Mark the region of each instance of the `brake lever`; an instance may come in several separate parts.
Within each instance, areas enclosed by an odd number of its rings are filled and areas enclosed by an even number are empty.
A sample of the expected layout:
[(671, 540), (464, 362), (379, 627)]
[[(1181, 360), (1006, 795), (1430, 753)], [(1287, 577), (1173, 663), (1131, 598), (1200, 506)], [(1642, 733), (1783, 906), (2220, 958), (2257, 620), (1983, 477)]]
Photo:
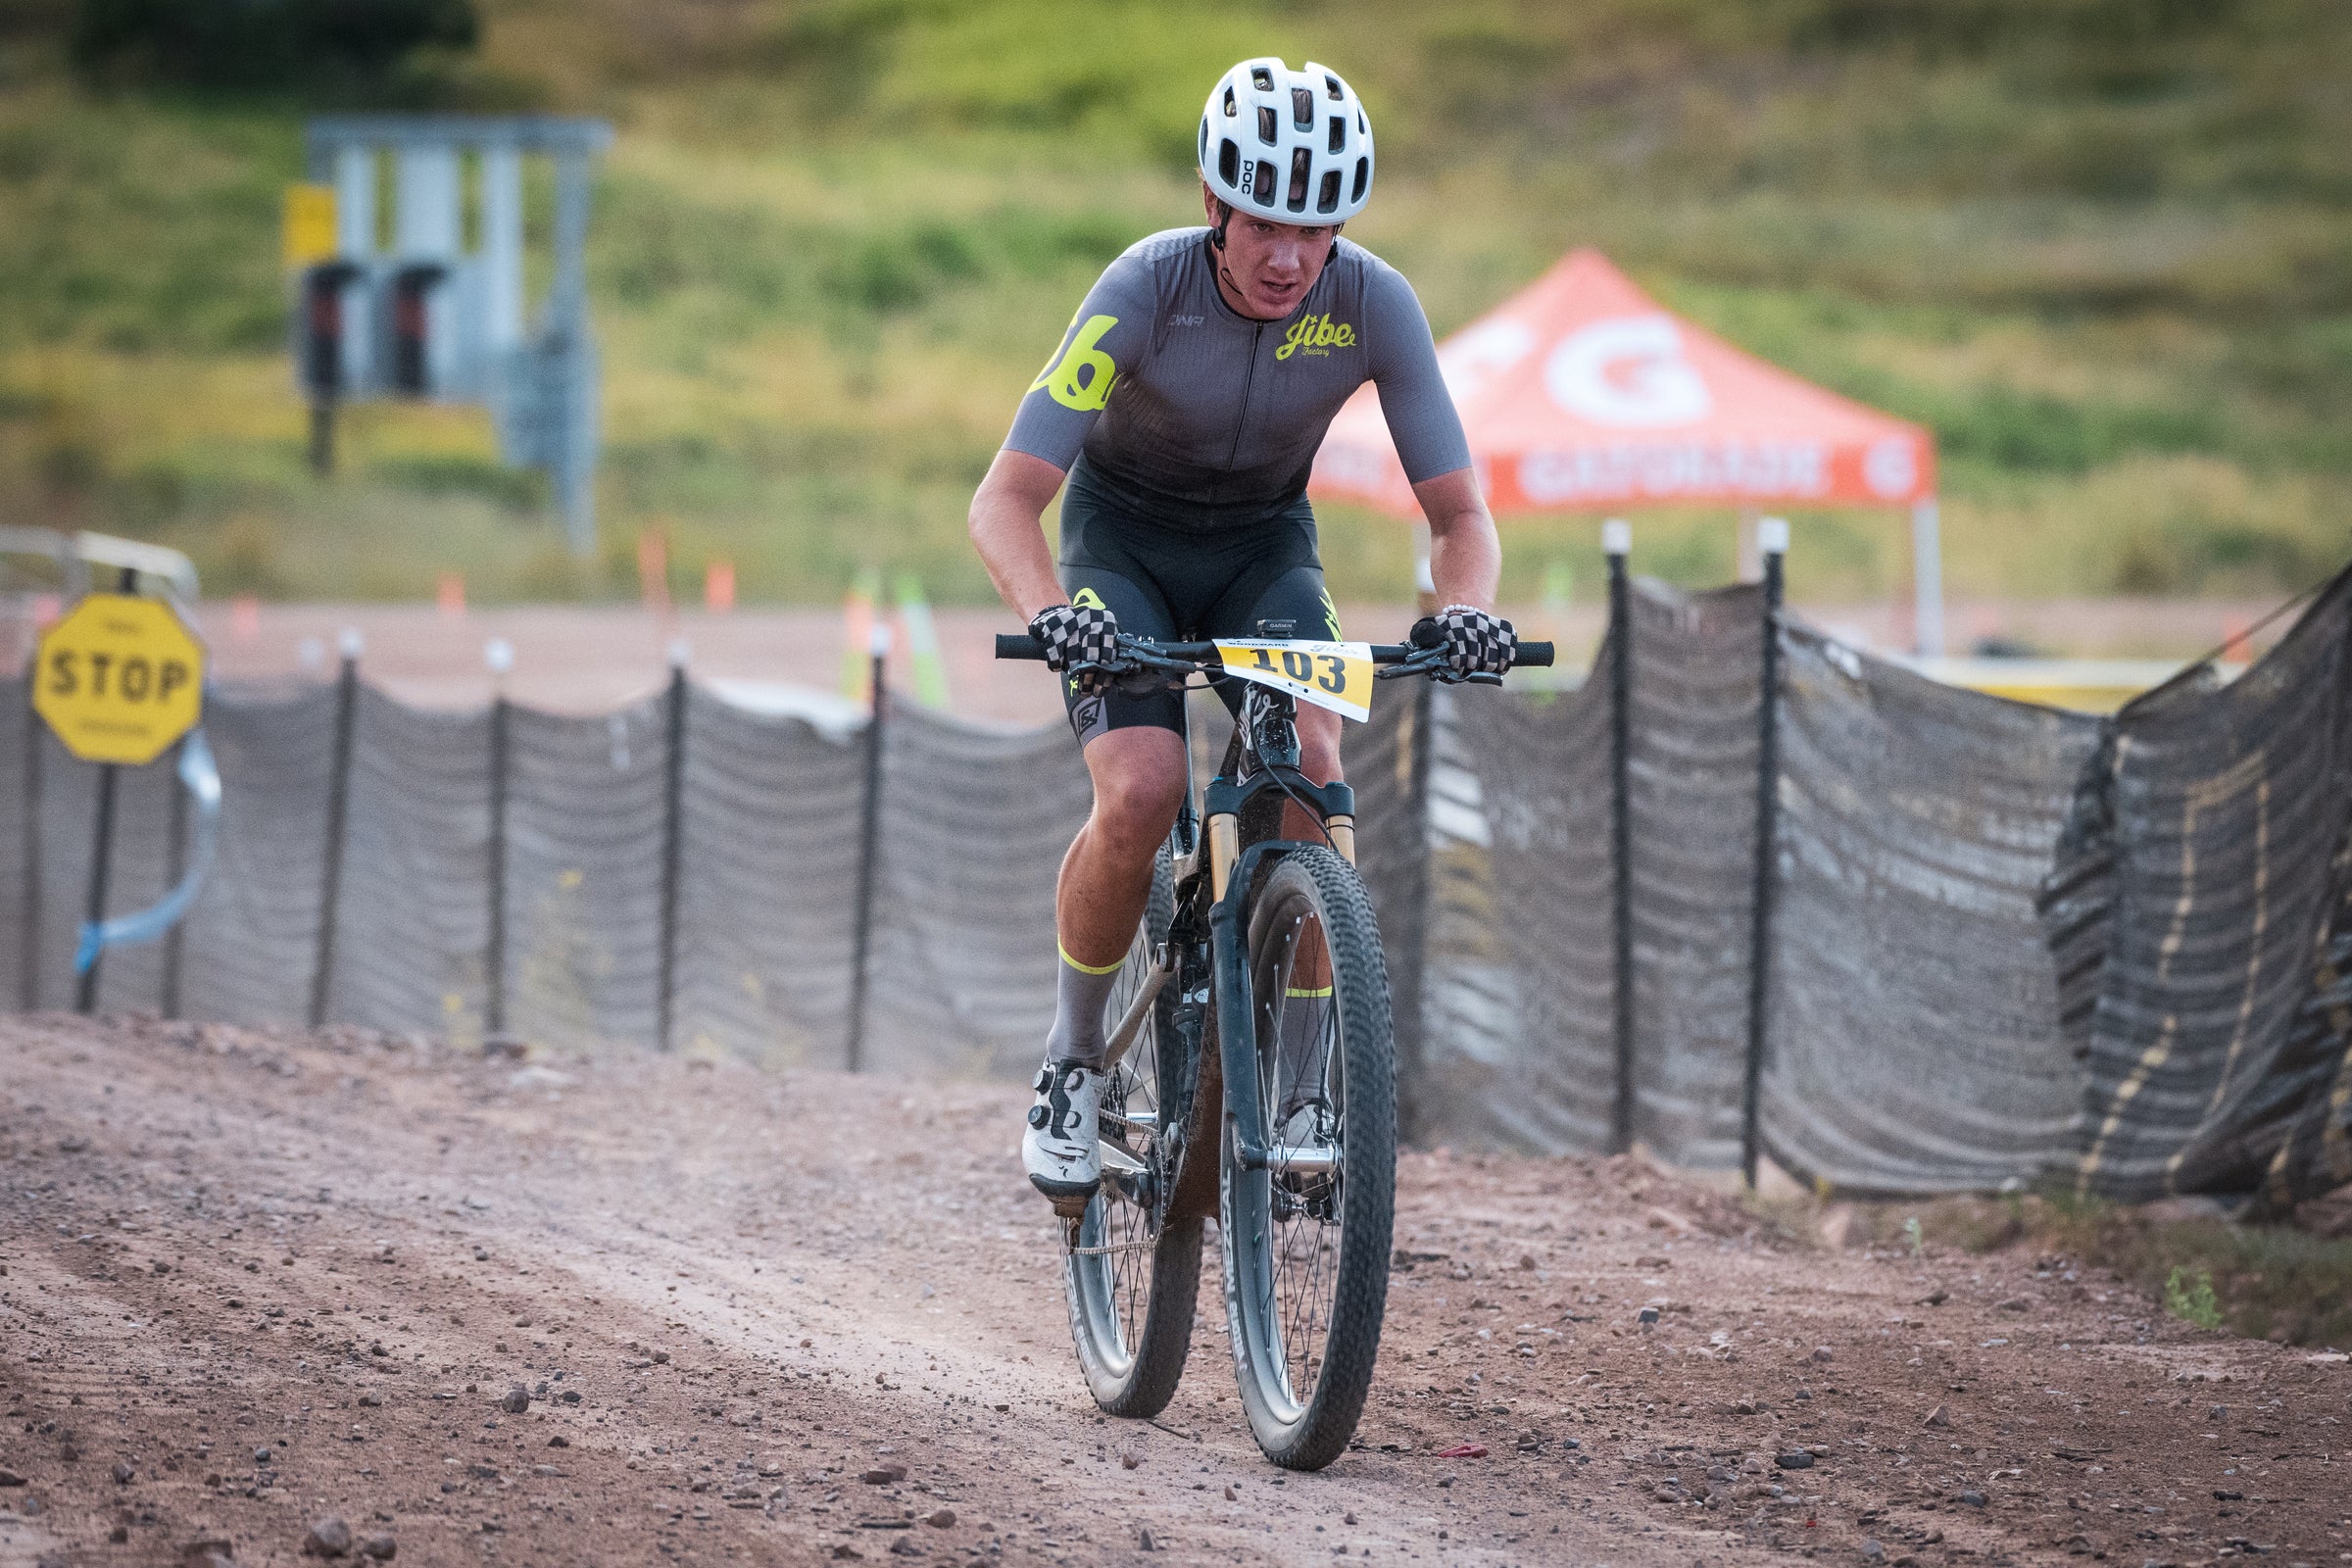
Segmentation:
[(1375, 670), (1375, 679), (1394, 679), (1424, 674), (1435, 674), (1442, 682), (1446, 676), (1436, 672), (1448, 668), (1446, 649), (1440, 648), (1417, 652), (1401, 663)]

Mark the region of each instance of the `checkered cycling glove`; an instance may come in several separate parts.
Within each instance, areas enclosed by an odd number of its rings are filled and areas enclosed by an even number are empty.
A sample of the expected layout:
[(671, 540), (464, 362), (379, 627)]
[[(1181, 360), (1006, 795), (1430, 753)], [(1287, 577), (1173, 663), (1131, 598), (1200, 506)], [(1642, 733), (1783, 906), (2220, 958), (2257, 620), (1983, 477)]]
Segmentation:
[(1118, 627), (1115, 615), (1105, 608), (1079, 608), (1063, 603), (1039, 612), (1031, 620), (1028, 631), (1044, 646), (1047, 665), (1059, 673), (1078, 663), (1107, 663), (1115, 658)]
[(1511, 622), (1470, 605), (1450, 605), (1416, 625), (1412, 640), (1416, 646), (1436, 646), (1421, 629), (1429, 626), (1444, 639), (1448, 663), (1457, 678), (1480, 672), (1500, 674), (1511, 668), (1516, 647), (1516, 637)]

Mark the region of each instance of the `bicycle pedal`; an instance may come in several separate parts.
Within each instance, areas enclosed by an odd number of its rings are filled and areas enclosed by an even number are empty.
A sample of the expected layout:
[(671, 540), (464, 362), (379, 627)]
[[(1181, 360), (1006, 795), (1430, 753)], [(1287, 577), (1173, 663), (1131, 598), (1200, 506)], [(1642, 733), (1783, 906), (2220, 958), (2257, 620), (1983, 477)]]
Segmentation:
[(1092, 1200), (1093, 1194), (1074, 1196), (1058, 1196), (1049, 1199), (1053, 1209), (1070, 1231), (1073, 1246), (1075, 1242), (1076, 1229)]

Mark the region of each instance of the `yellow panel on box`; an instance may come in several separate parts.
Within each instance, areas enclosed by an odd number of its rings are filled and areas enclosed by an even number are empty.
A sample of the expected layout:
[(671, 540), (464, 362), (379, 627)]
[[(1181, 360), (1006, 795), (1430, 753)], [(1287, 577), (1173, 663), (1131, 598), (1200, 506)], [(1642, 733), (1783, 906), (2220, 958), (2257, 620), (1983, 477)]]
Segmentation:
[(297, 183), (285, 187), (281, 235), (284, 266), (293, 271), (334, 258), (338, 249), (337, 194), (333, 185)]
[(46, 631), (39, 644), (32, 706), (71, 754), (85, 760), (138, 765), (154, 760), (200, 720), (205, 655), (201, 644), (168, 602), (121, 594), (90, 594)]

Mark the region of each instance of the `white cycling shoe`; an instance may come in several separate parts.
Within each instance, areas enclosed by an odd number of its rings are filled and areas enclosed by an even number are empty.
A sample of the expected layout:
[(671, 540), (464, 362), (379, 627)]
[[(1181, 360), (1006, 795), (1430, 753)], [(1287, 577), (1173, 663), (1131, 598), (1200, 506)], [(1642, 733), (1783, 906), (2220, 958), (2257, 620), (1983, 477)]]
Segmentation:
[(1032, 1184), (1066, 1217), (1081, 1214), (1101, 1183), (1100, 1103), (1105, 1074), (1071, 1061), (1046, 1062), (1035, 1079), (1036, 1100), (1029, 1111), (1021, 1148), (1023, 1163)]

